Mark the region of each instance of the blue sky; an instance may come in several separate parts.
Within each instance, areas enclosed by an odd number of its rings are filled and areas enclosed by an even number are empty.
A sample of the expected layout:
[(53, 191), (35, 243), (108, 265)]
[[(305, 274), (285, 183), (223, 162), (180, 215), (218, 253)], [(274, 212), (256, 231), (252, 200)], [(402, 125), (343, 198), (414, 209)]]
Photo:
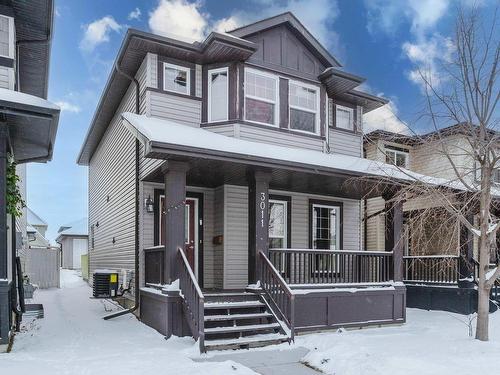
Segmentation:
[[(53, 160), (47, 164), (29, 164), (28, 169), (28, 205), (49, 223), (48, 238), (54, 240), (58, 226), (87, 216), (87, 168), (76, 165), (76, 159), (103, 88), (126, 29), (130, 27), (188, 39), (202, 39), (211, 29), (224, 30), (289, 10), (293, 12), (342, 64), (346, 70), (367, 78), (367, 83), (363, 88), (373, 93), (383, 95), (391, 100), (389, 105), (366, 116), (366, 126), (371, 129), (379, 127), (397, 131), (403, 128), (398, 118), (413, 125), (418, 118), (422, 106), (421, 91), (416, 69), (422, 65), (434, 67), (435, 79), (439, 79), (439, 62), (449, 55), (454, 9), (459, 2), (450, 0), (411, 0), (405, 1), (365, 0), (286, 0), (280, 1), (258, 0), (233, 1), (223, 0), (212, 1), (162, 0), (137, 1), (119, 0), (56, 0), (56, 12), (50, 74), (49, 99), (59, 104), (62, 109)], [(482, 7), (494, 6), (484, 0)], [(419, 123), (420, 128), (425, 128), (425, 123)]]

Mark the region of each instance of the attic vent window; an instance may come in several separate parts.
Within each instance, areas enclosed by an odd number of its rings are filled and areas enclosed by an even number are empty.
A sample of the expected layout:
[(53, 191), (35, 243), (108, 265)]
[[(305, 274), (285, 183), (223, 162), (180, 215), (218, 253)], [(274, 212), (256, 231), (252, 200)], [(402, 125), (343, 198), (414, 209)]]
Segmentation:
[(189, 95), (190, 91), (190, 69), (186, 67), (179, 66), (167, 63), (164, 63), (164, 75), (163, 80), (164, 90)]

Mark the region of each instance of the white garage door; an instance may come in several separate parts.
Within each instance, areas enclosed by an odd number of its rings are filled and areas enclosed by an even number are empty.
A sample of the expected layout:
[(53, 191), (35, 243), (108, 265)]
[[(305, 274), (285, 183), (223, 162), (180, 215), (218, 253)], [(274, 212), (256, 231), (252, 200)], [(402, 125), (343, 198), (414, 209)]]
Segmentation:
[(86, 254), (87, 252), (87, 240), (85, 239), (74, 239), (73, 242), (73, 269), (81, 269), (81, 255)]

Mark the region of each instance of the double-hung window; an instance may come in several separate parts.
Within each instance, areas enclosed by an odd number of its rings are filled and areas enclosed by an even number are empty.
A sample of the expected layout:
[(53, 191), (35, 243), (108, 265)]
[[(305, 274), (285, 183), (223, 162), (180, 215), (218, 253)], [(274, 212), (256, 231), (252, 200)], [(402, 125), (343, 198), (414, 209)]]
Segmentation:
[(289, 119), (290, 129), (312, 133), (318, 133), (319, 127), (318, 125), (319, 121), (319, 91), (317, 87), (290, 81), (289, 86)]
[(228, 119), (228, 67), (208, 71), (208, 122), (220, 121), (224, 121)]
[(183, 94), (188, 95), (190, 94), (190, 69), (186, 67), (179, 66), (167, 63), (164, 64), (163, 86), (164, 90)]
[(245, 120), (263, 124), (278, 126), (278, 77), (273, 75), (264, 73), (257, 70), (246, 68), (245, 73)]
[(385, 149), (386, 159), (386, 163), (395, 165), (398, 167), (404, 168), (408, 168), (408, 162), (409, 156), (408, 152), (394, 149), (386, 147)]
[(354, 130), (354, 112), (352, 108), (347, 107), (339, 105), (336, 105), (335, 122), (336, 127), (339, 128), (349, 130)]
[(14, 19), (11, 17), (0, 15), (0, 56), (9, 58), (14, 59)]

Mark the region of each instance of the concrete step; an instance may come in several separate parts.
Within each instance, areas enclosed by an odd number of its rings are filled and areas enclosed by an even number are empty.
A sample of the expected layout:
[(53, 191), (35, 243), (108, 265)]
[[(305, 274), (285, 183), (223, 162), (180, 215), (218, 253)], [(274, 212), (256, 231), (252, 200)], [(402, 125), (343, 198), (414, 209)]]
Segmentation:
[(205, 346), (206, 350), (219, 350), (240, 349), (244, 349), (263, 346), (279, 344), (288, 341), (288, 336), (278, 333), (272, 333), (270, 334), (266, 334), (242, 337), (238, 338), (230, 339), (223, 339), (205, 340)]

